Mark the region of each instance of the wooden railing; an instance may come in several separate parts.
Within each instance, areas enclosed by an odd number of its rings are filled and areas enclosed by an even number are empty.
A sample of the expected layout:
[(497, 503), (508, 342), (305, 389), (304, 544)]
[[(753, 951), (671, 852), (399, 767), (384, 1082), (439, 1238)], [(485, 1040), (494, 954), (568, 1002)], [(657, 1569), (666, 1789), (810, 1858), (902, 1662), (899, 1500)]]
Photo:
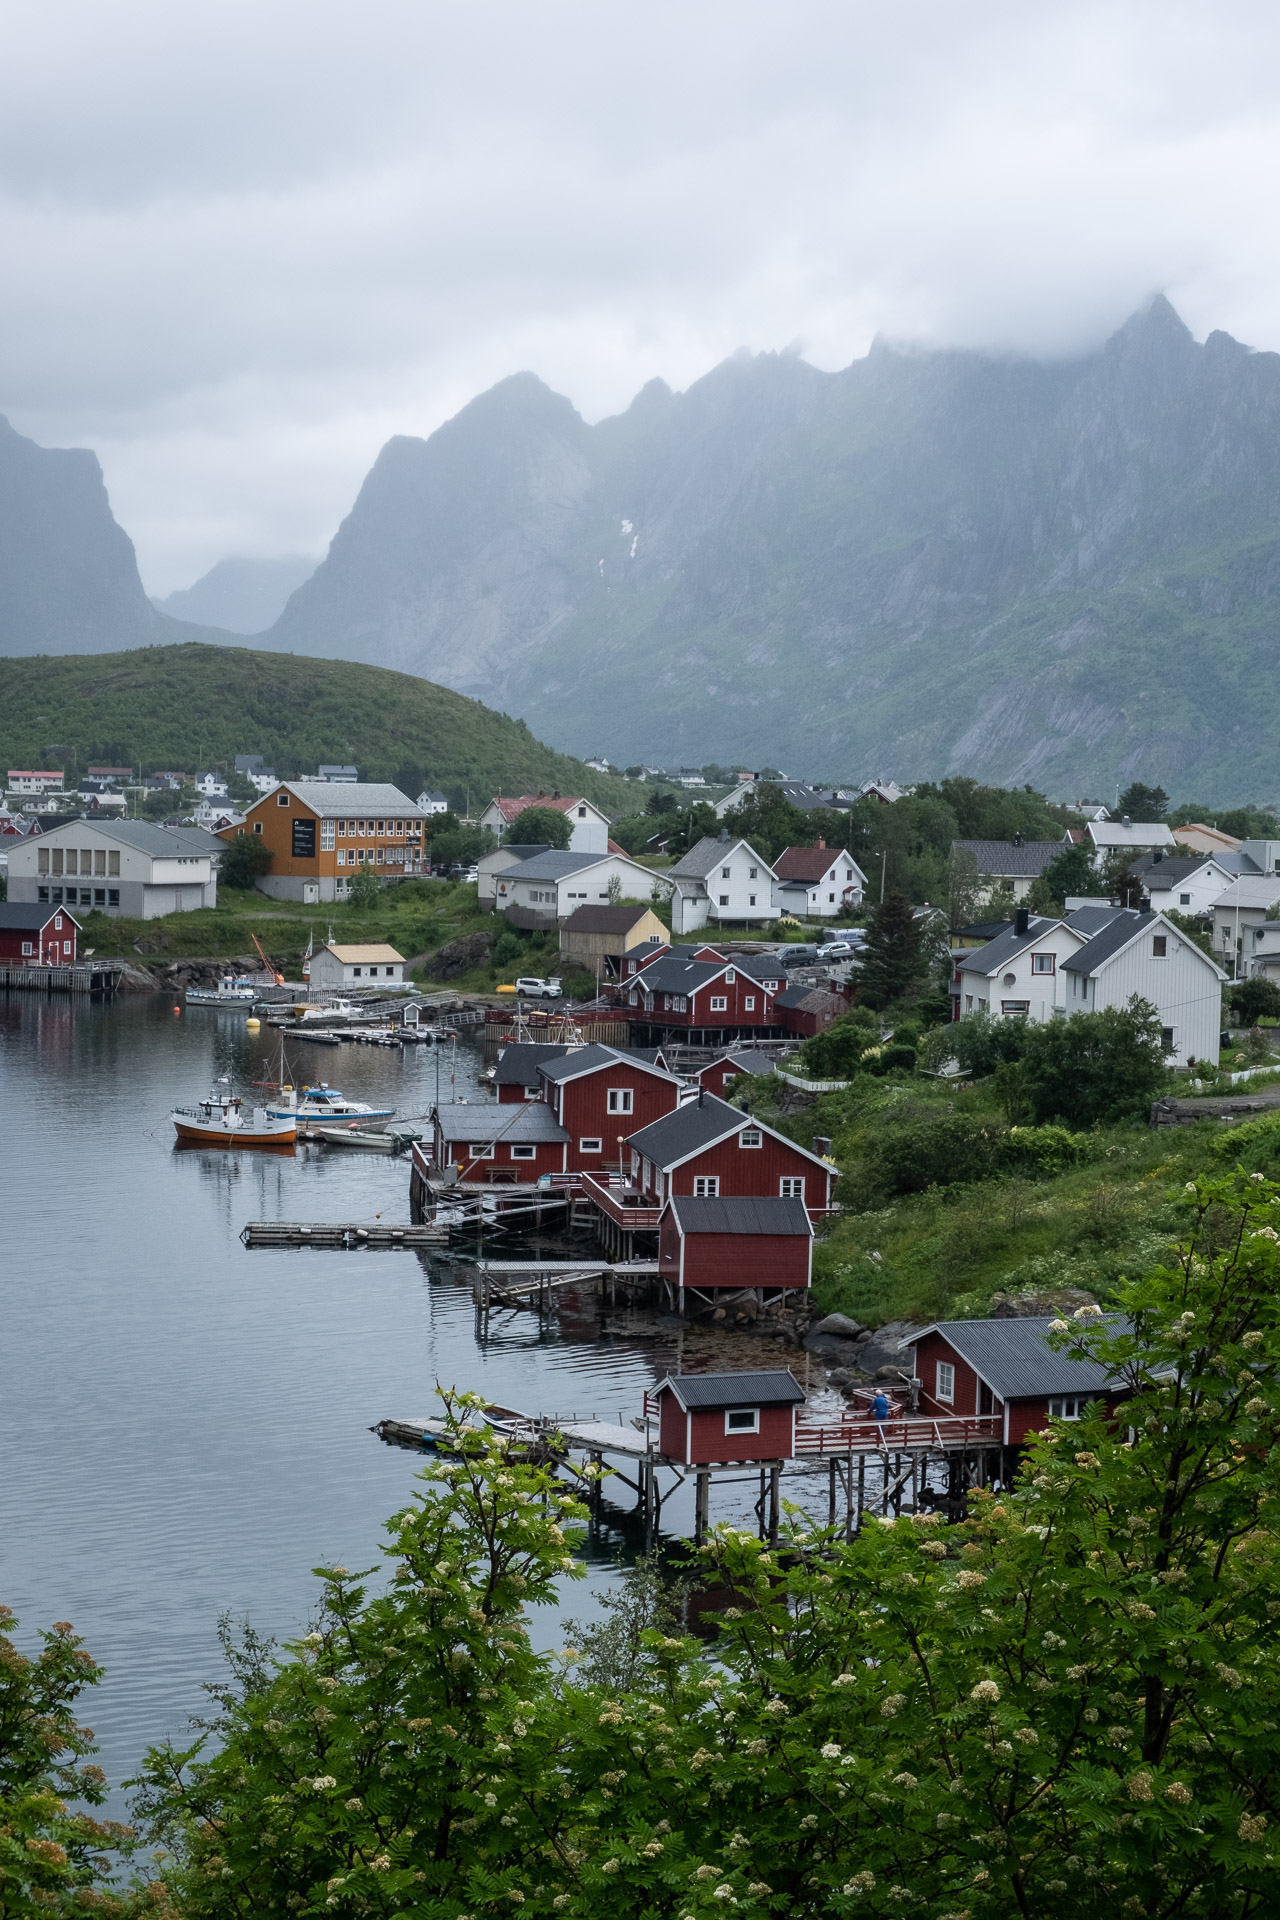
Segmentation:
[(620, 1175), (584, 1172), (579, 1176), (583, 1194), (590, 1198), (616, 1224), (627, 1230), (657, 1230), (662, 1209), (658, 1205), (642, 1203), (638, 1190), (626, 1183)]
[(933, 1418), (921, 1415), (902, 1415), (878, 1421), (869, 1417), (822, 1420), (797, 1417), (795, 1433), (795, 1454), (807, 1456), (876, 1451), (905, 1451), (926, 1448), (955, 1452), (967, 1447), (999, 1444), (1003, 1434), (1003, 1419), (999, 1416)]

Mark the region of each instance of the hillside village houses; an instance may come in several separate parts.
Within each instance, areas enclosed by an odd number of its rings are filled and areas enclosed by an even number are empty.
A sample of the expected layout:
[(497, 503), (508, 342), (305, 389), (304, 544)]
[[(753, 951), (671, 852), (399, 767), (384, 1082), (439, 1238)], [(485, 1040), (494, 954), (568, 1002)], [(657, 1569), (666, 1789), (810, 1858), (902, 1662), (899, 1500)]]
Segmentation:
[(952, 851), (972, 855), (978, 880), (984, 883), (979, 899), (987, 901), (1002, 890), (1010, 893), (1015, 904), (1025, 901), (1033, 883), (1050, 863), (1065, 851), (1068, 840), (1027, 841), (1019, 835), (1008, 841), (958, 839), (952, 842)]
[(552, 929), (582, 905), (608, 903), (624, 898), (649, 897), (656, 881), (653, 872), (621, 852), (544, 850), (496, 875), (495, 906), (506, 914), (512, 925), (527, 929)]
[(449, 811), (449, 803), (446, 795), (440, 790), (425, 790), (417, 796), (416, 804), (420, 812), (427, 816), (442, 814)]
[(866, 877), (846, 849), (827, 847), (825, 840), (817, 838), (811, 847), (787, 847), (774, 863), (775, 897), (781, 910), (803, 919), (837, 918), (861, 907), (866, 887)]
[(1159, 911), (1172, 910), (1197, 916), (1207, 914), (1223, 891), (1233, 884), (1239, 869), (1227, 867), (1226, 862), (1233, 859), (1238, 862), (1241, 856), (1206, 854), (1189, 850), (1178, 857), (1167, 856), (1161, 848), (1131, 863), (1129, 870), (1141, 883), (1145, 902)]
[(732, 839), (723, 826), (718, 837), (702, 839), (663, 875), (672, 885), (672, 932), (677, 936), (697, 931), (711, 922), (720, 923), (764, 924), (777, 919), (782, 909), (774, 900), (774, 869), (744, 840)]
[(256, 887), (271, 897), (315, 904), (345, 899), (356, 869), (367, 865), (385, 880), (423, 872), (423, 817), (412, 800), (391, 784), (340, 781), (284, 781), (250, 807), (242, 822), (222, 831), (223, 840), (249, 832), (261, 837), (272, 853), (272, 867), (256, 881)]
[(8, 895), (10, 901), (72, 907), (147, 920), (171, 913), (217, 905), (217, 872), (224, 847), (220, 839), (197, 828), (167, 828), (144, 821), (77, 819), (10, 845)]
[(1273, 943), (1267, 937), (1267, 929), (1280, 923), (1268, 917), (1280, 911), (1280, 874), (1241, 875), (1218, 895), (1212, 906), (1212, 946), (1233, 978), (1248, 978), (1261, 969), (1255, 963), (1263, 954), (1270, 955)]
[(585, 796), (538, 795), (496, 796), (480, 814), (479, 825), (490, 830), (498, 840), (504, 839), (518, 820), (521, 813), (531, 807), (543, 807), (565, 814), (572, 826), (568, 851), (575, 853), (604, 853), (609, 849), (608, 817)]
[(7, 770), (7, 791), (12, 795), (37, 796), (63, 792), (64, 770)]
[(242, 754), (235, 756), (234, 764), (237, 773), (243, 778), (248, 780), (261, 795), (273, 790), (277, 783), (274, 769), (266, 766), (262, 756), (258, 754)]
[(1223, 970), (1161, 913), (1117, 909), (1085, 909), (1063, 921), (1035, 916), (1020, 908), (1013, 925), (983, 947), (955, 954), (952, 987), (956, 1020), (984, 1011), (996, 1018), (1017, 1017), (1044, 1024), (1056, 1016), (1126, 1007), (1135, 994), (1155, 1007), (1161, 1025), (1164, 1050), (1178, 1066), (1193, 1060), (1218, 1062)]

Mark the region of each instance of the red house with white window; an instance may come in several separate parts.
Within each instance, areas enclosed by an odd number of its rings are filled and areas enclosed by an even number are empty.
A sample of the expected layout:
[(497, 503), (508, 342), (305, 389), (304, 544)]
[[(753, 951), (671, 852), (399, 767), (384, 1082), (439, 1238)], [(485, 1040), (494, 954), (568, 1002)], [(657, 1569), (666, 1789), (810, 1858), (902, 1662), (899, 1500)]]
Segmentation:
[(664, 1208), (674, 1196), (711, 1197), (772, 1197), (801, 1199), (812, 1218), (831, 1210), (836, 1168), (757, 1120), (713, 1096), (703, 1093), (627, 1139), (630, 1181), (645, 1205)]
[(0, 960), (22, 965), (35, 966), (72, 965), (76, 962), (79, 927), (74, 917), (64, 908), (52, 908), (46, 903), (18, 903), (0, 902)]
[(694, 1077), (701, 1088), (718, 1096), (727, 1095), (743, 1076), (756, 1077), (770, 1074), (774, 1069), (776, 1062), (759, 1048), (727, 1049), (697, 1071)]
[[(432, 1110), (434, 1161), (437, 1168), (455, 1167), (458, 1182), (472, 1184), (505, 1184), (534, 1181), (544, 1174), (564, 1174), (568, 1136), (545, 1101), (536, 1100), (521, 1104), (441, 1104)], [(414, 1146), (415, 1159), (421, 1148)]]
[(806, 1400), (804, 1391), (788, 1370), (718, 1374), (667, 1376), (648, 1398), (656, 1403), (659, 1421), (659, 1452), (666, 1460), (685, 1465), (711, 1465), (784, 1460), (793, 1457), (795, 1449), (795, 1408)]
[(547, 1043), (509, 1042), (504, 1047), (494, 1070), (494, 1081), (499, 1103), (508, 1104), (543, 1098), (544, 1090), (538, 1070), (543, 1063), (560, 1059), (568, 1050), (566, 1045)]
[(778, 1025), (773, 1000), (786, 985), (786, 977), (771, 955), (727, 958), (711, 947), (674, 949), (644, 965), (624, 983), (623, 1000), (635, 1030), (660, 1039), (667, 1036), (691, 1039), (698, 1034), (713, 1036), (711, 1043), (774, 1030)]
[(712, 1198), (677, 1195), (666, 1204), (659, 1226), (659, 1275), (682, 1296), (685, 1290), (710, 1293), (731, 1289), (753, 1289), (768, 1293), (808, 1289), (811, 1281), (813, 1224), (801, 1198), (762, 1197)]
[(557, 1059), (540, 1063), (538, 1070), (544, 1099), (568, 1137), (566, 1166), (569, 1171), (599, 1172), (611, 1163), (621, 1174), (627, 1136), (677, 1109), (682, 1082), (657, 1060), (598, 1044), (570, 1049)]
[(902, 1344), (920, 1384), (920, 1413), (993, 1420), (992, 1438), (1005, 1446), (1018, 1447), (1054, 1419), (1078, 1420), (1091, 1403), (1101, 1401), (1110, 1413), (1129, 1392), (1128, 1384), (1091, 1360), (1078, 1360), (1048, 1345), (1049, 1317), (1009, 1318), (936, 1323)]

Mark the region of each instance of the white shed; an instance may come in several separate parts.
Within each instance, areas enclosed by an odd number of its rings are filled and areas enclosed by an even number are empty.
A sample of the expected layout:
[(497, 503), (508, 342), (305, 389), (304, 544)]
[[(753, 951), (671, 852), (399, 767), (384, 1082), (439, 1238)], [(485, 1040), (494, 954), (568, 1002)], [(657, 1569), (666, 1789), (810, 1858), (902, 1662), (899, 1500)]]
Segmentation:
[(330, 990), (353, 986), (403, 984), (405, 960), (393, 947), (383, 944), (338, 945), (332, 943), (314, 953), (310, 963), (309, 982), (312, 988)]

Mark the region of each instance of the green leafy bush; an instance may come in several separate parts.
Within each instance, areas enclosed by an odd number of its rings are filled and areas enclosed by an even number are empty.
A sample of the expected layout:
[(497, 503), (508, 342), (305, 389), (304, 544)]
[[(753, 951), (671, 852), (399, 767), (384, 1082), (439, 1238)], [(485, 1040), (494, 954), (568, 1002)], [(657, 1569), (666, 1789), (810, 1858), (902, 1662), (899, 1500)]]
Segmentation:
[(993, 1074), (1000, 1063), (1020, 1058), (1028, 1025), (1022, 1018), (993, 1018), (986, 1008), (981, 1008), (956, 1023), (953, 1046), (954, 1057), (965, 1074), (978, 1078)]
[(270, 870), (273, 862), (273, 853), (260, 836), (246, 832), (236, 836), (229, 844), (221, 858), (218, 871), (219, 885), (242, 890), (251, 889), (258, 878)]

